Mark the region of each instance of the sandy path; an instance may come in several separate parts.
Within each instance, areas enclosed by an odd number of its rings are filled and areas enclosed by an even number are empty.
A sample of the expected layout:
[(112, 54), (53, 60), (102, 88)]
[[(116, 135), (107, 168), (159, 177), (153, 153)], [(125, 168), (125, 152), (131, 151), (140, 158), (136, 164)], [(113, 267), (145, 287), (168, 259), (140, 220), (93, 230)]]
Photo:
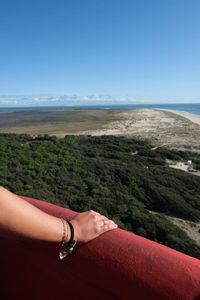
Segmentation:
[(165, 214), (156, 212), (149, 210), (150, 213), (161, 216), (161, 217), (163, 216), (166, 218), (175, 225), (179, 227), (181, 230), (185, 231), (186, 234), (199, 245), (200, 245), (200, 233), (199, 235), (200, 229), (200, 222), (195, 222), (182, 219), (176, 217), (172, 217)]

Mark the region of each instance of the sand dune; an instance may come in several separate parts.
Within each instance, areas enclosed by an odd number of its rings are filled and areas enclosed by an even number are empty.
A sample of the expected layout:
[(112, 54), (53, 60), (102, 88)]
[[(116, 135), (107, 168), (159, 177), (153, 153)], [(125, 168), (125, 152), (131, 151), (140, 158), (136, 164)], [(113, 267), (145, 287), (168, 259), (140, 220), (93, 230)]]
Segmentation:
[(115, 117), (116, 121), (112, 121), (105, 125), (103, 129), (95, 130), (83, 131), (78, 134), (105, 135), (124, 135), (144, 139), (150, 140), (154, 145), (167, 144), (171, 147), (180, 147), (196, 149), (199, 151), (200, 147), (200, 117), (187, 114), (182, 112), (160, 109), (139, 109), (135, 110), (129, 110), (121, 112), (115, 112)]

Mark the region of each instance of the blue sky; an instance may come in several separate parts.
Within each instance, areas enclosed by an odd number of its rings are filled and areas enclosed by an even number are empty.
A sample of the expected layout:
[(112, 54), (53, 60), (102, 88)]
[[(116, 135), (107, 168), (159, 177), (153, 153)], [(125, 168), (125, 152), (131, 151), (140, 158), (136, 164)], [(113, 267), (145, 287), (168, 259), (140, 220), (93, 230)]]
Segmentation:
[(0, 95), (92, 95), (107, 94), (112, 95), (113, 99), (123, 97), (138, 102), (186, 102), (200, 102), (200, 0), (194, 0), (95, 0), (51, 1), (41, 0), (23, 1), (5, 0), (0, 2)]

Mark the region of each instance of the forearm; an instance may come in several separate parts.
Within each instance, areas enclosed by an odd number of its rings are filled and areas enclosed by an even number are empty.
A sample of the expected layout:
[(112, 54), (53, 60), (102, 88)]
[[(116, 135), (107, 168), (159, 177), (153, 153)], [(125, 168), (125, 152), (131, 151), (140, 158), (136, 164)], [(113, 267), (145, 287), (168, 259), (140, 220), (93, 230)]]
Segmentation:
[(25, 237), (33, 239), (49, 241), (55, 242), (59, 242), (62, 240), (63, 230), (63, 226), (62, 221), (58, 218), (50, 215), (42, 211), (26, 201), (2, 187), (0, 187), (0, 232), (4, 235), (17, 237), (18, 236)]

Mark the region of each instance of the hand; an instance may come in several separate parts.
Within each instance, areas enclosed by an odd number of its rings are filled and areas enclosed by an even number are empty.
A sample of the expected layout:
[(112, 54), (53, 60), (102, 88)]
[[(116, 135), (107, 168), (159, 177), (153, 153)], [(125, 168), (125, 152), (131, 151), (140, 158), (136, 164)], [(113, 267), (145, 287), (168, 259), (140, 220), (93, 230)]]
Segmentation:
[(79, 243), (84, 243), (89, 241), (93, 239), (110, 230), (116, 229), (119, 226), (116, 224), (111, 220), (97, 212), (91, 210), (84, 212), (80, 213), (75, 217), (71, 220), (71, 222), (74, 228), (74, 239)]

